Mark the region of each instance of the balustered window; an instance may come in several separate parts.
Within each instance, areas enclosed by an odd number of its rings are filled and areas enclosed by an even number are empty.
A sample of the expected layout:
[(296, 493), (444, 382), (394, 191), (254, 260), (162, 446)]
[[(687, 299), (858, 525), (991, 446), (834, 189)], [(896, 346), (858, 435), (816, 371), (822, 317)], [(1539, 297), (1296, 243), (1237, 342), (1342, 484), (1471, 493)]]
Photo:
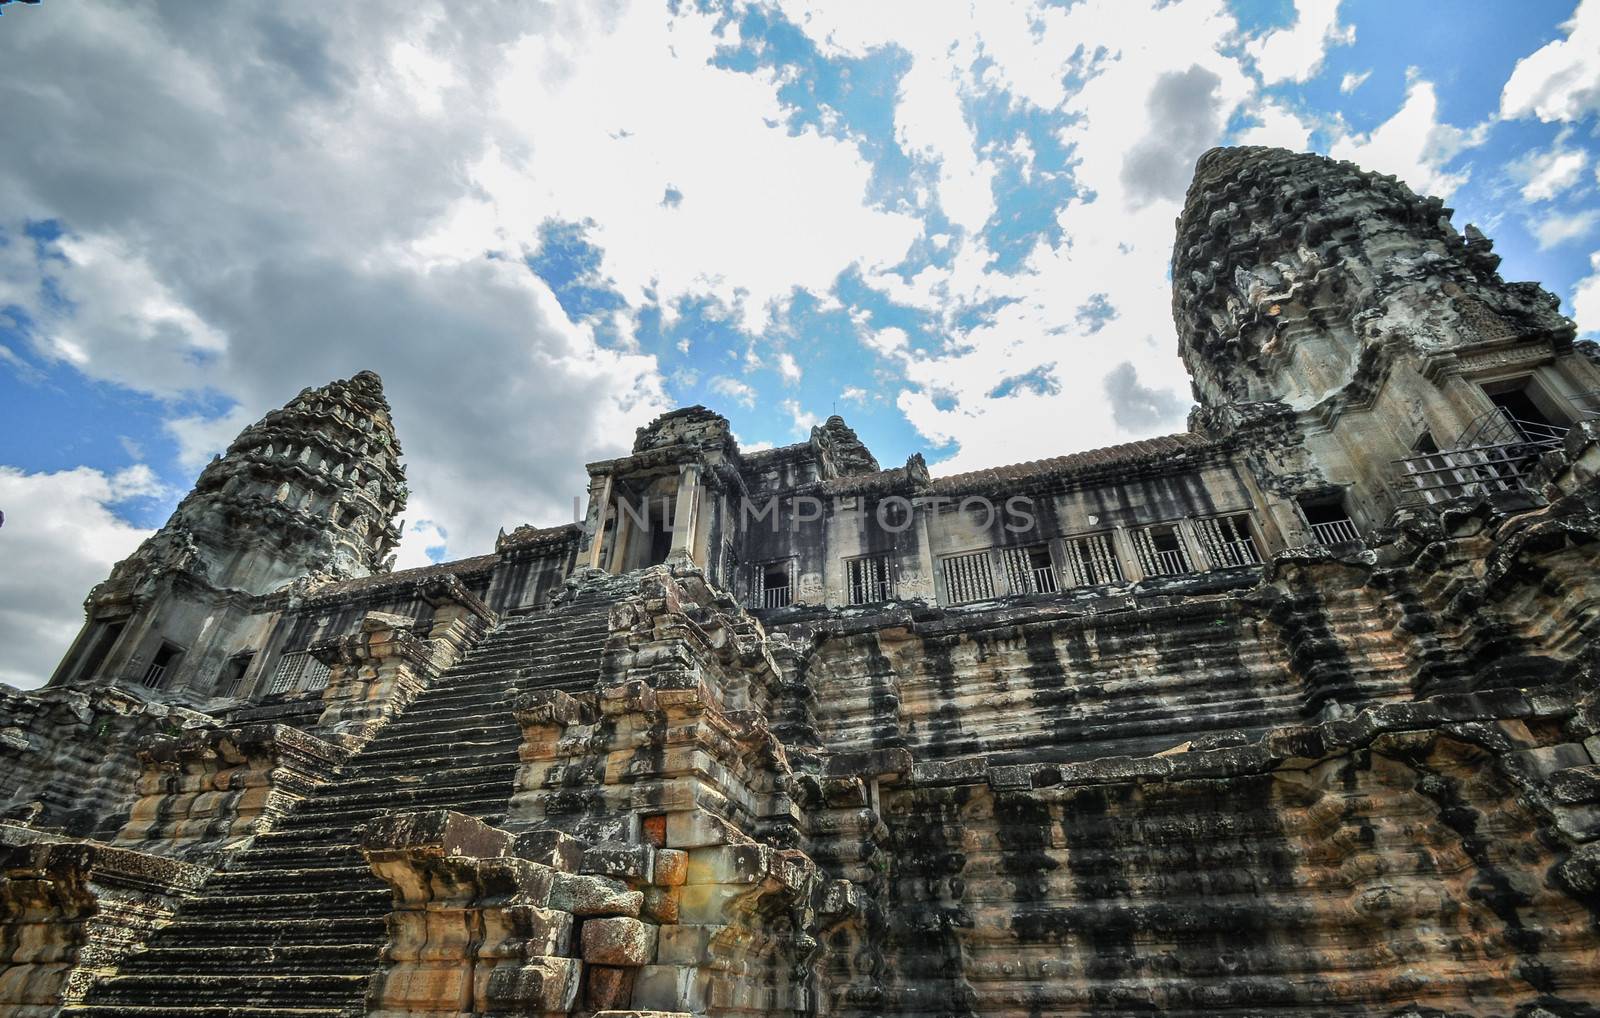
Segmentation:
[(1064, 543), (1066, 571), (1074, 587), (1096, 586), (1123, 582), (1125, 578), (1115, 547), (1112, 534), (1102, 533), (1069, 538)]
[(1132, 531), (1133, 542), (1140, 564), (1146, 575), (1154, 576), (1179, 575), (1194, 572), (1192, 560), (1186, 547), (1181, 533), (1176, 524), (1157, 524)]
[(891, 557), (885, 553), (846, 560), (848, 604), (865, 604), (888, 600), (894, 596), (894, 584)]
[(1003, 554), (1010, 590), (1013, 594), (1030, 593), (1056, 593), (1060, 587), (1048, 545), (1036, 545), (1029, 547), (1004, 549)]
[(1237, 513), (1195, 520), (1195, 528), (1214, 565), (1218, 567), (1239, 566), (1258, 564), (1263, 560), (1252, 533), (1248, 513)]
[(942, 565), (948, 603), (957, 604), (994, 598), (993, 581), (988, 551), (948, 557), (942, 560)]
[(1327, 548), (1363, 544), (1363, 538), (1341, 502), (1335, 501), (1301, 502), (1301, 508), (1311, 531), (1311, 546)]
[(786, 607), (793, 603), (794, 587), (792, 568), (792, 560), (784, 560), (779, 562), (769, 563), (760, 568), (760, 582), (759, 607), (768, 609)]

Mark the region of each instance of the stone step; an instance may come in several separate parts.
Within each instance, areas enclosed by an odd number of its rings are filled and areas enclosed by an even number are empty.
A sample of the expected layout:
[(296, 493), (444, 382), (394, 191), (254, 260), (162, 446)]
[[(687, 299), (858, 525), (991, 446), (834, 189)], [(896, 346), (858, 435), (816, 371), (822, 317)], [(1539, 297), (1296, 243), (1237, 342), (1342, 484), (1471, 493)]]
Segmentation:
[(377, 964), (392, 898), (390, 888), (371, 874), (358, 848), (361, 829), (372, 819), (396, 811), (434, 807), (458, 810), (493, 825), (502, 823), (514, 786), (521, 733), (510, 712), (517, 691), (554, 685), (580, 692), (594, 686), (608, 629), (608, 612), (617, 592), (590, 590), (586, 601), (550, 612), (509, 618), (385, 727), (325, 785), (211, 879), (122, 971), (100, 984), (74, 1014), (264, 1018), (270, 1015), (340, 1016), (360, 1014), (368, 977)]
[(286, 891), (268, 894), (250, 895), (209, 893), (196, 898), (184, 911), (187, 915), (195, 917), (234, 916), (322, 916), (348, 918), (388, 912), (391, 896), (386, 886), (371, 877), (374, 886), (366, 888), (352, 888), (332, 891)]
[(242, 975), (214, 974), (185, 974), (182, 979), (155, 973), (110, 976), (97, 985), (95, 996), (97, 1002), (135, 1002), (154, 999), (169, 1004), (195, 1003), (210, 1006), (231, 1003), (259, 1006), (269, 1001), (297, 1004), (325, 1005), (341, 999), (358, 1001), (364, 994), (371, 973), (330, 973), (297, 975), (263, 974), (257, 973)]
[[(359, 941), (352, 943), (281, 944), (219, 944), (208, 947), (206, 953), (206, 970), (213, 974), (248, 974), (259, 971), (264, 963), (288, 963), (297, 973), (348, 973), (374, 970), (378, 965), (380, 949), (369, 942)], [(150, 948), (133, 956), (122, 968), (121, 974), (139, 974), (182, 971), (193, 959), (192, 949), (186, 946)]]
[(206, 885), (208, 893), (227, 891), (234, 893), (268, 893), (291, 886), (303, 888), (318, 888), (346, 885), (372, 878), (368, 866), (362, 861), (343, 865), (295, 867), (265, 867), (222, 871), (214, 875)]
[(355, 917), (300, 917), (294, 918), (255, 916), (235, 919), (219, 918), (182, 917), (162, 931), (159, 939), (149, 950), (168, 948), (187, 954), (192, 965), (203, 968), (205, 958), (221, 944), (241, 948), (259, 945), (270, 946), (309, 946), (365, 943), (377, 948), (383, 942), (385, 927), (383, 915)]
[(502, 775), (508, 765), (514, 769), (515, 758), (485, 763), (462, 763), (442, 773), (431, 773), (425, 776), (398, 775), (379, 773), (353, 773), (347, 778), (327, 787), (325, 792), (308, 800), (302, 809), (310, 809), (333, 798), (347, 797), (360, 794), (381, 794), (388, 791), (437, 783), (434, 779), (447, 775), (454, 783), (465, 784), (474, 776)]
[(280, 830), (288, 831), (307, 826), (315, 827), (326, 826), (328, 821), (387, 811), (405, 811), (447, 803), (477, 803), (506, 800), (513, 791), (511, 779), (515, 772), (515, 765), (509, 765), (502, 781), (481, 781), (463, 785), (423, 786), (395, 790), (382, 796), (368, 794), (330, 797), (315, 804), (319, 808), (297, 811), (279, 825)]
[(61, 1011), (61, 1015), (76, 1015), (136, 1018), (351, 1018), (364, 1012), (338, 1007), (316, 1007), (296, 1006), (289, 1008), (217, 1005), (171, 1006), (162, 1005), (96, 1004), (74, 1005)]

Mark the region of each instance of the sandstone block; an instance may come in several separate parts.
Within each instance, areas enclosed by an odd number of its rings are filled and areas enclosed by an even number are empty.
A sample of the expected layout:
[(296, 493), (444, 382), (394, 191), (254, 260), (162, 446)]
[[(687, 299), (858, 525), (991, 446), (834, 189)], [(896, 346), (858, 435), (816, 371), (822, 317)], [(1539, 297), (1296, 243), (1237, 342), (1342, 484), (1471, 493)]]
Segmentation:
[(680, 891), (676, 888), (664, 888), (650, 885), (643, 890), (644, 898), (641, 911), (642, 917), (662, 925), (678, 922), (680, 914)]
[(553, 957), (538, 957), (519, 965), (501, 965), (490, 970), (483, 987), (480, 1009), (488, 1013), (532, 1013), (569, 1011), (576, 1004), (581, 982), (582, 964), (578, 959)]
[(669, 813), (667, 820), (667, 843), (681, 849), (690, 849), (699, 847), (735, 843), (745, 840), (743, 834), (725, 821), (702, 810), (689, 812)]
[(684, 925), (663, 925), (658, 932), (656, 961), (662, 965), (697, 966), (707, 961), (711, 938), (722, 927), (709, 925)]
[(711, 977), (709, 972), (694, 966), (654, 964), (638, 968), (634, 986), (633, 1003), (636, 1008), (667, 1011), (685, 1011), (703, 1013), (709, 1000)]
[(619, 881), (600, 876), (557, 873), (550, 896), (550, 906), (580, 916), (619, 916), (638, 917), (644, 896), (639, 892), (630, 890)]
[(584, 873), (602, 875), (637, 883), (647, 883), (651, 880), (653, 851), (649, 845), (608, 843), (594, 846), (584, 852), (579, 870)]
[(680, 885), (685, 881), (688, 870), (688, 855), (685, 851), (674, 849), (661, 849), (655, 852), (652, 878), (652, 882), (663, 887), (670, 887)]
[(563, 832), (551, 830), (534, 830), (517, 835), (514, 853), (520, 858), (545, 865), (564, 872), (576, 873), (579, 869), (583, 855), (588, 847), (586, 843)]
[(631, 1002), (636, 969), (590, 965), (587, 972), (585, 1000), (587, 1007), (598, 1012), (622, 1013), (610, 1009), (626, 1008)]
[(644, 965), (653, 960), (656, 946), (656, 928), (629, 917), (590, 918), (583, 923), (581, 935), (582, 955), (586, 962), (598, 965), (633, 967)]
[(687, 882), (697, 884), (746, 884), (758, 882), (772, 870), (774, 850), (765, 845), (747, 843), (698, 849), (690, 853)]

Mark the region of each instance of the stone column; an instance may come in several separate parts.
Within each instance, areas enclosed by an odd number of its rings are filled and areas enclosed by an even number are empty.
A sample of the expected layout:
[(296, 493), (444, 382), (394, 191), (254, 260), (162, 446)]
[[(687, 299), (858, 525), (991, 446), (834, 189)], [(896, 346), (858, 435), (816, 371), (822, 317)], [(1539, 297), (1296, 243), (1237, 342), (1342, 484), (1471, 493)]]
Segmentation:
[(590, 487), (591, 503), (587, 516), (593, 520), (592, 529), (588, 536), (587, 563), (590, 568), (602, 568), (601, 560), (606, 524), (610, 512), (613, 487), (613, 479), (611, 473), (606, 473), (600, 489), (597, 510), (594, 485)]
[(698, 512), (701, 502), (700, 466), (696, 464), (686, 464), (680, 468), (676, 502), (673, 520), (674, 531), (668, 558), (689, 558), (693, 561)]

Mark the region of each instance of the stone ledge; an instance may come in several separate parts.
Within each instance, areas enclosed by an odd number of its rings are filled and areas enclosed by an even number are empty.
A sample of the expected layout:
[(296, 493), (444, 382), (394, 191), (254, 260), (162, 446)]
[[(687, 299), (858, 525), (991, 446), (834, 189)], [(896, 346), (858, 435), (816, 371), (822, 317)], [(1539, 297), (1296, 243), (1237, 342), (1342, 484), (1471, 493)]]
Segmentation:
[[(1258, 741), (1241, 746), (1144, 757), (1116, 757), (1078, 763), (1018, 764), (987, 768), (987, 783), (996, 790), (1011, 791), (1060, 786), (1139, 783), (1225, 778), (1259, 774), (1283, 768), (1300, 769), (1342, 752), (1363, 748), (1383, 734), (1432, 729), (1454, 724), (1524, 718), (1536, 715), (1535, 701), (1518, 690), (1441, 695), (1428, 700), (1372, 706), (1352, 717), (1314, 725), (1271, 729)], [(1568, 701), (1545, 698), (1539, 705), (1544, 716), (1568, 714), (1575, 708)]]

